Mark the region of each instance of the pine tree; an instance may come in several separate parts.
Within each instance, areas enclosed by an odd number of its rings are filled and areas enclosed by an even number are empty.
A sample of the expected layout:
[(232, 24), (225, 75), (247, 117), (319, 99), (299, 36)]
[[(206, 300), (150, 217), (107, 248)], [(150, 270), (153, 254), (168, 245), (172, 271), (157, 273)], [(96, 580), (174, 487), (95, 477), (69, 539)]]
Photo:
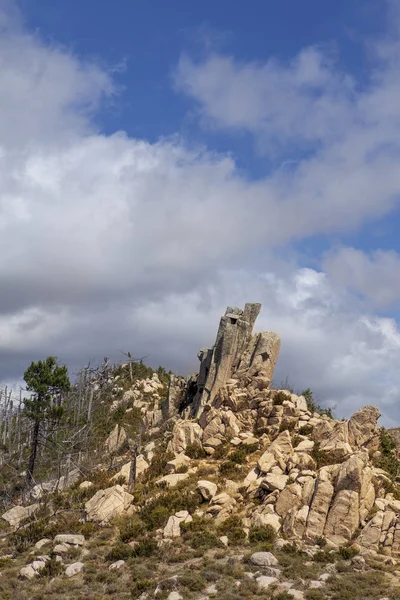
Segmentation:
[(70, 389), (70, 382), (67, 367), (58, 365), (56, 357), (50, 356), (44, 361), (32, 362), (24, 374), (24, 379), (27, 384), (27, 390), (32, 392), (31, 398), (24, 398), (24, 413), (32, 422), (31, 447), (26, 476), (26, 482), (28, 486), (32, 485), (41, 425), (46, 422), (53, 421), (57, 421), (61, 416), (63, 412), (62, 402), (62, 394), (66, 392)]

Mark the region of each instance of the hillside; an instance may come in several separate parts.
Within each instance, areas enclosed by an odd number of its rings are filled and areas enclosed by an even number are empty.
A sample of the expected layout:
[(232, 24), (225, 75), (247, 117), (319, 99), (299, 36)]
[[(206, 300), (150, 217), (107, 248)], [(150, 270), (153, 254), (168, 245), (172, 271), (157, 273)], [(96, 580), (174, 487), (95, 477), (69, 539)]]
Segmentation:
[(222, 600), (254, 599), (337, 600), (400, 598), (400, 489), (397, 483), (398, 466), (393, 438), (378, 425), (379, 409), (365, 405), (348, 420), (337, 420), (315, 402), (309, 389), (299, 396), (290, 390), (271, 389), (272, 376), (280, 348), (279, 336), (272, 332), (252, 333), (261, 305), (248, 303), (243, 310), (229, 307), (221, 320), (214, 346), (199, 351), (200, 371), (187, 379), (139, 364), (107, 365), (86, 374), (63, 400), (67, 411), (61, 426), (52, 435), (61, 450), (44, 450), (34, 484), (27, 492), (23, 485), (30, 426), (26, 423), (26, 444), (12, 445), (14, 431), (10, 425), (2, 459), (3, 511), (0, 547), (0, 598), (6, 600), (54, 598), (98, 600), (108, 598)]

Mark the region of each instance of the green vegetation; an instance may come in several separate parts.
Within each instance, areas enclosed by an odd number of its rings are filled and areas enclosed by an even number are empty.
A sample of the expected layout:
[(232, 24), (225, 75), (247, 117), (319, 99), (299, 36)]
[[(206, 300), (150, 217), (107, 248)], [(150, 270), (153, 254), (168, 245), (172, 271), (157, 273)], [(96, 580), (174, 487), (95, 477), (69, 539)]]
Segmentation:
[(52, 424), (58, 421), (62, 415), (64, 409), (62, 403), (62, 395), (69, 391), (71, 386), (68, 374), (67, 367), (58, 365), (55, 357), (50, 356), (44, 361), (39, 360), (37, 363), (32, 362), (30, 366), (24, 373), (24, 379), (27, 385), (27, 391), (32, 392), (31, 398), (24, 398), (24, 413), (32, 422), (31, 445), (26, 475), (26, 481), (28, 485), (33, 484), (33, 476), (35, 465), (41, 425), (46, 422)]
[(331, 418), (334, 418), (333, 413), (331, 408), (327, 408), (322, 406), (314, 397), (313, 392), (308, 388), (299, 394), (305, 397), (306, 402), (308, 410), (311, 412), (316, 412), (321, 415), (326, 415)]

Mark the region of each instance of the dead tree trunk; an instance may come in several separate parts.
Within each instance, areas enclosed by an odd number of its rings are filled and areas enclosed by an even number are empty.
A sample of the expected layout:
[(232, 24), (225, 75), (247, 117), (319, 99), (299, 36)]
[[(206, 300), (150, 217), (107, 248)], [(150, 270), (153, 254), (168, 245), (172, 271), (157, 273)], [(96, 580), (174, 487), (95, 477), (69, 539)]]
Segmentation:
[(36, 419), (33, 426), (31, 444), (31, 449), (26, 476), (26, 482), (28, 486), (32, 485), (33, 481), (33, 475), (35, 464), (39, 439), (40, 421), (39, 419)]
[(128, 486), (128, 492), (131, 493), (134, 491), (136, 483), (136, 470), (137, 456), (137, 452), (138, 448), (137, 443), (134, 443), (132, 447), (131, 448), (131, 460), (129, 477)]

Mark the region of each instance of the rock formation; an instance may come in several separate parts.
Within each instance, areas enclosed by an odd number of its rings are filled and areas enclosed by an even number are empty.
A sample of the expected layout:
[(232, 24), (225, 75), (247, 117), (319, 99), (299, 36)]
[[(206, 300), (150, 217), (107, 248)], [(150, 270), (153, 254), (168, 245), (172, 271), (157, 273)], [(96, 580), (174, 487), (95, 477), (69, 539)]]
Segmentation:
[(280, 346), (280, 340), (278, 334), (271, 332), (263, 332), (252, 336), (254, 325), (261, 308), (260, 304), (253, 304), (247, 303), (243, 309), (228, 307), (224, 315), (221, 319), (215, 343), (211, 348), (201, 349), (198, 354), (200, 362), (200, 367), (198, 375), (189, 379), (186, 383), (180, 378), (172, 378), (164, 412), (169, 416), (186, 408), (190, 410), (186, 413), (198, 418), (206, 405), (212, 405), (219, 391), (230, 379), (245, 380), (250, 381), (260, 389), (268, 388), (271, 381), (273, 371), (278, 357)]
[[(82, 519), (101, 526), (129, 523), (124, 538), (133, 550), (140, 542), (136, 539), (147, 526), (142, 552), (150, 551), (152, 546), (173, 548), (177, 540), (183, 544), (193, 535), (228, 549), (231, 524), (242, 544), (250, 544), (253, 530), (273, 531), (278, 537), (274, 545), (294, 544), (312, 558), (326, 544), (326, 551), (335, 554), (343, 546), (358, 553), (353, 568), (363, 570), (367, 562), (382, 561), (392, 565), (400, 561), (400, 489), (390, 464), (391, 475), (379, 467), (388, 463), (378, 462), (383, 446), (377, 424), (380, 414), (376, 407), (366, 406), (357, 410), (349, 420), (337, 420), (322, 411), (315, 411), (305, 397), (286, 390), (269, 389), (280, 346), (279, 336), (273, 332), (251, 333), (261, 306), (257, 304), (246, 304), (244, 309), (228, 308), (221, 320), (214, 347), (199, 351), (200, 373), (187, 378), (171, 376), (167, 398), (160, 404), (167, 387), (155, 376), (128, 384), (110, 407), (110, 412), (122, 405), (127, 414), (135, 409), (143, 415), (145, 439), (136, 458), (136, 475), (139, 486), (127, 493), (132, 460), (127, 450), (127, 434), (122, 425), (113, 423), (105, 432), (102, 446), (115, 462), (112, 472), (104, 463), (100, 467), (104, 477), (96, 484), (80, 476), (72, 495), (85, 500)], [(53, 539), (53, 551), (22, 567), (20, 577), (27, 580), (38, 577), (55, 553), (59, 562), (74, 548), (85, 554), (84, 537), (64, 532)], [(52, 480), (34, 489), (30, 507), (15, 506), (1, 516), (13, 530), (25, 525), (41, 507), (42, 493), (52, 494), (56, 489)], [(254, 579), (260, 591), (281, 582), (282, 575), (274, 555), (268, 552), (255, 552), (249, 562), (263, 571)], [(65, 576), (77, 576), (85, 563), (75, 562), (64, 569)], [(329, 573), (324, 573), (319, 580), (311, 581), (310, 590), (324, 586)], [(59, 492), (68, 493), (68, 487), (76, 478), (72, 477), (58, 485)], [(36, 550), (52, 542), (46, 536), (35, 545)], [(117, 560), (108, 569), (124, 568), (124, 560)], [(302, 592), (296, 591), (294, 598), (303, 598)]]

